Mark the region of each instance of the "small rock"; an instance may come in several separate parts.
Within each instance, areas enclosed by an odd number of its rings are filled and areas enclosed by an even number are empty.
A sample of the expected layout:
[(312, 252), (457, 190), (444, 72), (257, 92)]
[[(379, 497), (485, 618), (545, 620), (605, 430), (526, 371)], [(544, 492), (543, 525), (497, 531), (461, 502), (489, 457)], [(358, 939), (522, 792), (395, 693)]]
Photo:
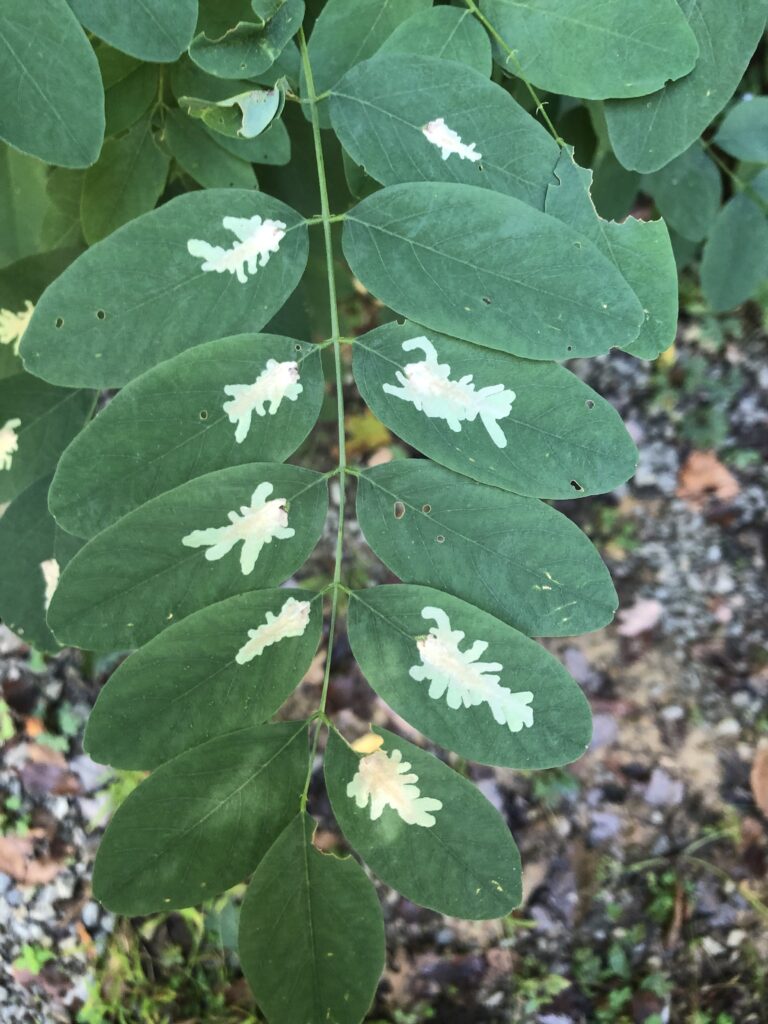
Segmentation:
[(684, 793), (684, 787), (682, 782), (674, 779), (662, 769), (657, 767), (653, 771), (645, 792), (646, 802), (657, 807), (678, 805), (682, 800)]

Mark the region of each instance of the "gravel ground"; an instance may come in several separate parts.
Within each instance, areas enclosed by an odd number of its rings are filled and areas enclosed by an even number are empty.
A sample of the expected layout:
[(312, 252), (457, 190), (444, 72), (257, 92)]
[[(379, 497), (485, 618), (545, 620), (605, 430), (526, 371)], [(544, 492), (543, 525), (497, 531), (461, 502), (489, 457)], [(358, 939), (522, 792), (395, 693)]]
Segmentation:
[[(619, 353), (573, 367), (618, 407), (643, 453), (636, 480), (611, 496), (559, 505), (595, 538), (613, 571), (623, 609), (615, 625), (587, 637), (546, 642), (586, 690), (595, 716), (594, 741), (588, 754), (570, 769), (529, 774), (471, 766), (466, 770), (509, 821), (523, 855), (525, 905), (503, 922), (462, 922), (422, 910), (382, 887), (389, 939), (389, 966), (370, 1020), (563, 1024), (740, 1023), (768, 1021), (763, 964), (768, 960), (766, 862), (768, 851), (768, 754), (761, 756), (768, 730), (768, 639), (765, 620), (766, 476), (768, 373), (764, 336), (755, 330), (737, 343), (720, 337), (715, 324), (683, 323), (675, 353), (651, 368)], [(108, 958), (116, 928), (147, 935), (145, 925), (120, 925), (90, 898), (89, 877), (100, 830), (123, 785), (81, 753), (83, 720), (111, 666), (99, 663), (85, 682), (78, 656), (66, 652), (44, 665), (10, 632), (0, 627), (0, 680), (10, 713), (4, 721), (0, 797), (4, 824), (0, 866), (0, 1022), (71, 1022)], [(342, 637), (330, 706), (351, 738), (368, 718), (407, 731), (359, 677)], [(324, 846), (339, 844), (318, 777), (312, 789)], [(369, 570), (352, 523), (347, 546), (358, 572)], [(292, 703), (295, 712), (317, 696), (316, 678), (309, 677)], [(248, 997), (235, 981), (225, 1001), (247, 1013)], [(170, 1010), (158, 1020), (230, 1020)], [(152, 977), (151, 941), (142, 968)]]

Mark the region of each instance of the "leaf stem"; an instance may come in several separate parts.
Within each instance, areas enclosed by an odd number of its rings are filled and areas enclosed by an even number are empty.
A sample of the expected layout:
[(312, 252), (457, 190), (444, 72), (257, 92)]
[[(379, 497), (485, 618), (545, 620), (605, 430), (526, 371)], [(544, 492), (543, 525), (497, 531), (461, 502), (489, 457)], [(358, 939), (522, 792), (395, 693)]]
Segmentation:
[(524, 84), (536, 106), (536, 110), (541, 116), (548, 129), (559, 146), (564, 148), (566, 143), (559, 134), (548, 114), (542, 101), (532, 85), (523, 72), (519, 61), (514, 50), (509, 46), (494, 26), (480, 10), (474, 0), (464, 0), (467, 7), (478, 19), (506, 54), (505, 64), (515, 64), (515, 74)]
[(343, 385), (338, 305), (333, 257), (331, 224), (341, 218), (332, 216), (330, 210), (320, 127), (317, 106), (318, 100), (303, 27), (299, 31), (300, 51), (311, 115), (311, 121), (321, 203), (320, 221), (323, 227), (331, 327), (331, 341), (333, 345), (337, 412), (339, 494), (338, 517), (327, 653), (321, 695), (317, 715), (319, 723), (314, 734), (305, 784), (301, 799), (301, 810), (306, 807), (314, 760), (317, 750), (321, 724), (324, 720), (330, 680), (333, 644), (338, 610), (343, 553), (346, 489), (346, 456)]

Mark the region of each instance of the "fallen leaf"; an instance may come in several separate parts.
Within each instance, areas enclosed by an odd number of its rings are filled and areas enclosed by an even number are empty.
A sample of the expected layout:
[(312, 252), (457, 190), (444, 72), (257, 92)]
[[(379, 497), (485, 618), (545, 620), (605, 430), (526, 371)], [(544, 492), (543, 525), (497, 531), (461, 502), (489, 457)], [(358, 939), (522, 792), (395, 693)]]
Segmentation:
[(617, 632), (623, 637), (636, 637), (653, 629), (660, 621), (663, 611), (663, 607), (659, 601), (654, 599), (639, 599), (630, 607), (619, 611), (617, 617), (619, 621)]
[(366, 411), (360, 414), (351, 414), (345, 417), (345, 425), (347, 436), (346, 446), (349, 453), (355, 455), (365, 455), (391, 443), (392, 437), (389, 431), (370, 411)]
[(757, 748), (750, 774), (750, 784), (755, 803), (765, 816), (768, 817), (768, 745), (763, 745)]
[(42, 830), (34, 829), (24, 836), (10, 836), (0, 837), (0, 870), (21, 884), (28, 885), (48, 884), (63, 869), (64, 865), (47, 857), (34, 858), (34, 842), (45, 834)]
[(739, 483), (727, 467), (720, 462), (714, 451), (693, 451), (680, 470), (676, 496), (697, 507), (703, 506), (709, 497), (713, 496), (724, 502), (730, 501), (738, 495), (740, 490)]

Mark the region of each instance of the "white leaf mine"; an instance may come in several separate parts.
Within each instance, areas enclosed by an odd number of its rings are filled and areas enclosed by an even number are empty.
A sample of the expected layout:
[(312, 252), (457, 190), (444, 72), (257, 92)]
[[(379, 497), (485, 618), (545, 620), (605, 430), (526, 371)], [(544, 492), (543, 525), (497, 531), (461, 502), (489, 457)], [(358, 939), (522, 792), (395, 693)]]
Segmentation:
[(266, 403), (269, 403), (268, 415), (274, 415), (284, 399), (296, 402), (304, 387), (299, 383), (300, 376), (297, 362), (293, 361), (280, 362), (269, 358), (265, 368), (251, 385), (226, 385), (223, 391), (232, 399), (224, 403), (223, 408), (231, 423), (236, 424), (235, 438), (238, 443), (244, 442), (250, 429), (252, 413), (262, 416), (267, 415)]
[(21, 420), (18, 418), (13, 418), (6, 421), (0, 429), (0, 470), (10, 470), (12, 466), (13, 455), (18, 449), (18, 429), (21, 425)]
[(422, 618), (435, 622), (427, 635), (416, 640), (421, 664), (412, 667), (408, 673), (417, 682), (430, 681), (428, 696), (439, 701), (444, 697), (449, 708), (454, 709), (475, 707), (483, 703), (488, 705), (496, 722), (507, 726), (513, 734), (533, 725), (533, 709), (529, 706), (534, 696), (530, 691), (513, 692), (501, 685), (499, 673), (504, 667), (501, 663), (493, 662), (484, 663), (479, 660), (489, 646), (487, 642), (478, 639), (463, 653), (459, 647), (465, 637), (464, 631), (452, 630), (448, 615), (440, 608), (426, 607), (422, 610)]
[(21, 340), (32, 316), (35, 307), (31, 301), (26, 300), (24, 309), (18, 312), (6, 309), (0, 309), (0, 344), (12, 345), (14, 354), (18, 354)]
[(507, 439), (499, 425), (499, 421), (509, 416), (516, 394), (501, 384), (490, 385), (477, 390), (471, 373), (456, 380), (450, 380), (451, 366), (438, 362), (438, 354), (433, 344), (425, 337), (421, 336), (403, 342), (402, 349), (407, 352), (417, 349), (423, 351), (426, 358), (421, 361), (407, 364), (402, 372), (398, 370), (395, 375), (401, 387), (384, 383), (383, 390), (388, 394), (411, 403), (428, 417), (443, 419), (452, 431), (460, 433), (462, 421), (472, 422), (479, 418), (494, 444), (501, 449), (507, 446)]
[(206, 547), (205, 558), (210, 561), (219, 560), (231, 551), (237, 543), (242, 542), (243, 546), (240, 552), (240, 564), (243, 575), (248, 575), (253, 569), (264, 546), (276, 539), (280, 540), (292, 538), (296, 531), (288, 526), (287, 498), (267, 499), (274, 489), (273, 483), (263, 482), (253, 492), (250, 505), (241, 507), (240, 512), (232, 511), (227, 514), (231, 525), (193, 531), (182, 538), (182, 545), (193, 548)]
[(186, 243), (189, 254), (204, 260), (202, 267), (203, 272), (229, 273), (234, 274), (240, 283), (246, 283), (249, 275), (256, 275), (258, 267), (266, 266), (272, 254), (277, 253), (281, 242), (286, 232), (286, 223), (270, 219), (263, 220), (258, 214), (250, 218), (224, 217), (222, 221), (223, 227), (234, 234), (239, 240), (228, 249), (197, 239), (191, 239)]
[(436, 822), (433, 812), (439, 811), (443, 805), (440, 800), (422, 796), (417, 784), (419, 780), (415, 773), (410, 773), (411, 763), (402, 760), (402, 753), (396, 749), (389, 754), (381, 749), (360, 759), (357, 771), (347, 786), (346, 793), (349, 798), (354, 798), (357, 806), (362, 809), (369, 805), (370, 819), (374, 822), (380, 818), (385, 807), (391, 807), (406, 824), (432, 828)]
[(262, 654), (266, 648), (286, 638), (301, 637), (305, 631), (309, 620), (311, 603), (288, 598), (276, 616), (272, 611), (266, 611), (266, 621), (255, 629), (248, 629), (249, 640), (238, 651), (235, 659), (238, 665), (244, 665)]
[(421, 130), (428, 141), (440, 149), (443, 161), (447, 160), (450, 155), (454, 154), (473, 163), (479, 161), (482, 157), (476, 148), (476, 144), (464, 144), (457, 132), (447, 126), (444, 119), (440, 117), (427, 123)]
[(55, 591), (58, 585), (60, 574), (60, 567), (58, 561), (54, 558), (44, 560), (40, 564), (40, 568), (43, 578), (45, 587), (44, 606), (47, 611)]

